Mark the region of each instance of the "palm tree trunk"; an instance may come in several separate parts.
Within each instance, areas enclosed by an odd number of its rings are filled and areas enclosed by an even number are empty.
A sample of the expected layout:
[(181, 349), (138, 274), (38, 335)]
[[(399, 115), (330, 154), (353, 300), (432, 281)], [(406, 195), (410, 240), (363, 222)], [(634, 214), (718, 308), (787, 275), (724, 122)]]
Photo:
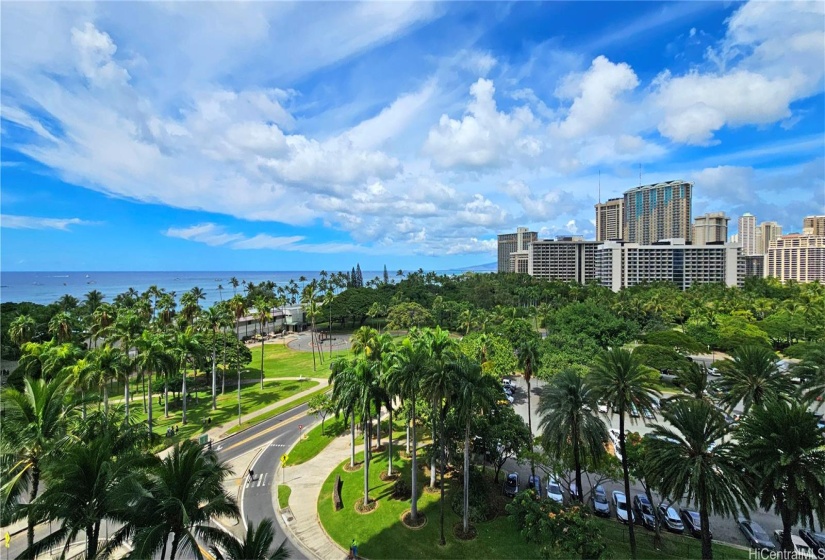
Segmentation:
[[(661, 546), (662, 541), (661, 534), (661, 525), (657, 516), (654, 513), (654, 547), (658, 550)], [(646, 495), (652, 507), (654, 503), (651, 491), (649, 485), (645, 485), (644, 487)], [(707, 558), (704, 555), (703, 558)]]
[(143, 375), (141, 375), (142, 392), (143, 402), (144, 413), (147, 413), (147, 396), (146, 387), (145, 372), (143, 372)]
[(108, 414), (108, 386), (109, 385), (104, 382), (103, 390), (104, 398), (104, 412), (107, 416)]
[(531, 474), (535, 477), (535, 464), (532, 453), (533, 451), (533, 441), (534, 437), (532, 429), (531, 408), (531, 380), (529, 375), (526, 379), (527, 387), (527, 399), (528, 417), (529, 439), (529, 449), (531, 453), (530, 463), (531, 469)]
[(410, 454), (410, 418), (408, 413), (407, 417), (406, 434), (406, 452), (409, 457)]
[(224, 395), (225, 393), (226, 364), (226, 336), (224, 331), (223, 342), (223, 347), (222, 370), (222, 383), (221, 394)]
[(172, 548), (171, 546), (170, 556), (170, 560), (175, 560), (176, 555), (179, 543), (179, 536), (177, 532), (176, 531), (173, 535)]
[(216, 341), (213, 335), (212, 368), (212, 411), (216, 410), (217, 380), (216, 373), (217, 369), (216, 364)]
[[(624, 489), (628, 507), (630, 509), (629, 499), (630, 493), (630, 482), (628, 461), (625, 442), (625, 422), (624, 418), (625, 412), (623, 405), (620, 411), (619, 422), (620, 424), (619, 429), (620, 449), (622, 457), (622, 464), (624, 483)], [(631, 558), (635, 560), (637, 557), (636, 542), (633, 522), (628, 522), (628, 528), (630, 547)]]
[(152, 388), (152, 384), (151, 371), (147, 372), (149, 376), (148, 389), (148, 396), (149, 404), (147, 420), (148, 426), (148, 430), (151, 438), (152, 431), (153, 413)]
[[(187, 390), (186, 381), (187, 377), (185, 367), (185, 354), (184, 354), (181, 365), (183, 370), (182, 385), (182, 423), (184, 426), (187, 422), (186, 414), (187, 410), (186, 403), (187, 405)], [(174, 546), (171, 559), (175, 558), (174, 557)]]
[[(261, 342), (261, 390), (265, 389), (264, 388), (264, 339), (262, 339)], [(263, 331), (263, 326), (262, 329)]]
[(87, 409), (85, 397), (85, 390), (81, 390), (82, 410), (82, 420), (85, 422), (87, 419)]
[(389, 423), (388, 446), (388, 476), (392, 476), (393, 455), (392, 454), (392, 414), (393, 410), (391, 405), (388, 409), (389, 413)]
[(411, 477), (411, 521), (413, 524), (417, 524), (418, 515), (417, 504), (417, 481), (418, 477), (417, 466), (417, 447), (415, 421), (415, 398), (413, 395), (412, 402), (411, 424), (410, 428), (412, 432), (412, 448)]
[(161, 552), (160, 560), (165, 560), (165, 557), (168, 539), (168, 533), (163, 540), (163, 544)]
[(444, 473), (446, 466), (445, 449), (446, 451), (446, 442), (443, 436), (444, 416), (444, 412), (443, 409), (440, 413), (440, 426), (442, 430), (441, 445), (439, 446), (441, 451), (440, 466), (440, 542), (441, 546), (447, 545), (444, 532)]
[(582, 502), (581, 498), (583, 494), (582, 477), (582, 472), (580, 456), (580, 445), (578, 423), (574, 421), (573, 426), (572, 441), (574, 465), (576, 480), (576, 496), (571, 496), (575, 501)]
[(169, 418), (169, 413), (168, 390), (168, 372), (164, 372), (164, 408), (165, 418)]
[(314, 324), (312, 325), (310, 334), (311, 340), (310, 344), (312, 352), (313, 360), (313, 368), (314, 372), (317, 368), (316, 366), (315, 349), (314, 326)]
[(430, 464), (431, 468), (430, 481), (430, 488), (434, 488), (436, 480), (436, 439), (438, 415), (436, 402), (433, 400), (432, 407), (433, 414), (432, 429), (432, 445), (431, 460)]
[(381, 416), (380, 417), (381, 406), (382, 405), (378, 404), (377, 409), (377, 440), (376, 444), (380, 449), (381, 443), (381, 432), (380, 428)]
[(702, 543), (701, 547), (702, 553), (702, 558), (705, 560), (712, 560), (713, 556), (712, 543), (709, 524), (707, 501), (708, 496), (704, 496), (699, 505), (700, 511), (700, 517), (701, 537)]
[(129, 415), (129, 382), (128, 371), (124, 378), (125, 383), (124, 384), (124, 399), (125, 403), (124, 414), (127, 419)]
[(780, 509), (781, 521), (782, 519), (783, 533), (781, 543), (781, 550), (784, 552), (793, 553), (795, 549), (792, 540), (792, 532), (793, 520), (786, 503), (777, 503), (778, 509)]
[(463, 529), (465, 536), (468, 531), (469, 527), (469, 453), (470, 429), (470, 420), (468, 416), (465, 431), (464, 454), (464, 488), (463, 503), (464, 507), (463, 514)]
[(27, 539), (28, 549), (31, 550), (34, 542), (34, 518), (31, 510), (31, 506), (35, 501), (37, 497), (39, 487), (40, 473), (39, 465), (36, 462), (32, 467), (32, 478), (29, 502), (29, 511), (27, 517)]
[(85, 527), (86, 539), (86, 546), (87, 550), (86, 554), (86, 558), (94, 558), (96, 554), (96, 546), (97, 542), (94, 538), (94, 530), (93, 525), (89, 525)]
[(368, 433), (370, 420), (369, 414), (365, 414), (364, 417), (364, 507), (366, 508), (369, 504), (369, 455), (370, 437)]
[(355, 463), (355, 415), (353, 410), (351, 418), (351, 456), (350, 467), (354, 469)]

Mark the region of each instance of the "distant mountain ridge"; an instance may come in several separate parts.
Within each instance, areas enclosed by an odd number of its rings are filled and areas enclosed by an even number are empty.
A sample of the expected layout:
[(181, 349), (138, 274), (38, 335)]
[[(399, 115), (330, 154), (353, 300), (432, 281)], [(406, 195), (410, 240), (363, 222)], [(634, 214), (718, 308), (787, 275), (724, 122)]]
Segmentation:
[(497, 262), (492, 262), (488, 263), (471, 266), (458, 269), (458, 270), (472, 272), (497, 272)]

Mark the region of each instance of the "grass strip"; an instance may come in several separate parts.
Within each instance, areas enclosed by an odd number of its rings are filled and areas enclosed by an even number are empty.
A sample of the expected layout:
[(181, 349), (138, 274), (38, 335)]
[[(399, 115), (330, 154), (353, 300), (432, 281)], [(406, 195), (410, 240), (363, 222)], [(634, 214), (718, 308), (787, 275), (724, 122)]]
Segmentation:
[(264, 421), (308, 402), (311, 398), (328, 390), (328, 387), (324, 387), (304, 396), (274, 409), (253, 417), (251, 419), (233, 427), (225, 433), (230, 435)]
[(283, 510), (288, 507), (289, 499), (291, 492), (291, 488), (287, 485), (279, 484), (277, 488), (279, 505), (279, 509)]

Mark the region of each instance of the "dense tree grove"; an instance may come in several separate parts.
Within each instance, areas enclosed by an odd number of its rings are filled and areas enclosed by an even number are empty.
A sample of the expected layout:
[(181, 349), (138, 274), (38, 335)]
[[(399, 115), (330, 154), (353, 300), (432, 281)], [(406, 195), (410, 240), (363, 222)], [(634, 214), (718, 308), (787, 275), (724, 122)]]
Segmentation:
[[(359, 267), (344, 273), (321, 272), (318, 279), (256, 284), (230, 279), (233, 296), (203, 310), (199, 287), (179, 296), (154, 286), (142, 294), (132, 289), (111, 299), (93, 290), (81, 302), (67, 295), (48, 307), (26, 303), (1, 305), (3, 357), (19, 359), (19, 367), (8, 377), (2, 400), (2, 520), (28, 519), (28, 553), (88, 536), (87, 556), (104, 556), (127, 539), (141, 556), (198, 554), (195, 537), (220, 546), (228, 555), (270, 556), (270, 526), (250, 527), (245, 541), (233, 545), (206, 523), (212, 514), (236, 516), (237, 504), (220, 489), (227, 467), (191, 441), (175, 447), (162, 459), (150, 454), (152, 417), (137, 425), (129, 412), (159, 394), (167, 414), (178, 393), (184, 418), (191, 387), (211, 390), (211, 405), (253, 356), (238, 339), (240, 319), (255, 309), (255, 322), (265, 328), (277, 308), (301, 304), (310, 333), (315, 365), (331, 371), (332, 394), (311, 404), (316, 413), (344, 415), (351, 428), (351, 464), (355, 463), (355, 426), (364, 431), (364, 492), (359, 509), (375, 507), (368, 482), (373, 453), (393, 453), (393, 442), (381, 444), (381, 414), (404, 419), (412, 468), (409, 525), (420, 526), (418, 461), (430, 464), (430, 488), (440, 490), (440, 541), (444, 543), (445, 471), (458, 470), (462, 496), (448, 501), (463, 516), (462, 533), (473, 534), (472, 520), (482, 518), (479, 475), (488, 466), (496, 483), (506, 459), (514, 458), (583, 489), (584, 477), (621, 479), (629, 496), (630, 478), (643, 480), (646, 488), (694, 506), (703, 514), (703, 558), (712, 556), (707, 513), (734, 515), (756, 506), (777, 511), (786, 526), (825, 521), (825, 459), (820, 451), (823, 431), (807, 408), (825, 394), (825, 287), (750, 278), (742, 289), (698, 284), (683, 292), (668, 284), (637, 286), (616, 294), (600, 286), (549, 282), (515, 274), (441, 275), (419, 271), (363, 281)], [(542, 551), (597, 557), (605, 550), (591, 524), (584, 494), (577, 495), (568, 509), (551, 508), (520, 495), (508, 511), (517, 522), (536, 519), (536, 525), (520, 529), (526, 539), (542, 543)], [(536, 377), (547, 383), (539, 401), (523, 420), (502, 397), (501, 377), (521, 374), (529, 386)], [(667, 421), (646, 438), (626, 437), (623, 412), (654, 413)], [(321, 349), (319, 333), (327, 329), (353, 330), (351, 353), (333, 359)], [(615, 458), (608, 453), (607, 431), (599, 405), (609, 402), (620, 414)], [(687, 359), (696, 353), (712, 354), (720, 376), (709, 383), (706, 370)], [(108, 519), (123, 526), (112, 541), (97, 549), (99, 525)], [(666, 370), (687, 391), (667, 398), (660, 374)], [(33, 525), (48, 520), (58, 522), (58, 531), (35, 542)], [(725, 419), (741, 403), (745, 415), (735, 426)], [(141, 381), (140, 395), (130, 395), (127, 380)], [(110, 386), (119, 380), (125, 394), (109, 395)], [(529, 426), (540, 425), (543, 435), (534, 441)], [(630, 525), (631, 554), (636, 556), (635, 535)]]

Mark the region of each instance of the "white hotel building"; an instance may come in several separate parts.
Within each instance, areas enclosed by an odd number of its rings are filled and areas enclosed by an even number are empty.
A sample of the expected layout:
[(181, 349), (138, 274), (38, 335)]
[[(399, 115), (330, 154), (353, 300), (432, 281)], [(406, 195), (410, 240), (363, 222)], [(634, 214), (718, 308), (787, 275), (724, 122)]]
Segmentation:
[(683, 290), (697, 283), (723, 283), (728, 286), (742, 286), (744, 279), (744, 262), (740, 259), (742, 248), (738, 245), (720, 243), (700, 245), (688, 245), (682, 238), (664, 240), (650, 245), (643, 245), (618, 241), (607, 241), (595, 250), (595, 276), (599, 282), (617, 292), (623, 288), (649, 282), (670, 281)]

